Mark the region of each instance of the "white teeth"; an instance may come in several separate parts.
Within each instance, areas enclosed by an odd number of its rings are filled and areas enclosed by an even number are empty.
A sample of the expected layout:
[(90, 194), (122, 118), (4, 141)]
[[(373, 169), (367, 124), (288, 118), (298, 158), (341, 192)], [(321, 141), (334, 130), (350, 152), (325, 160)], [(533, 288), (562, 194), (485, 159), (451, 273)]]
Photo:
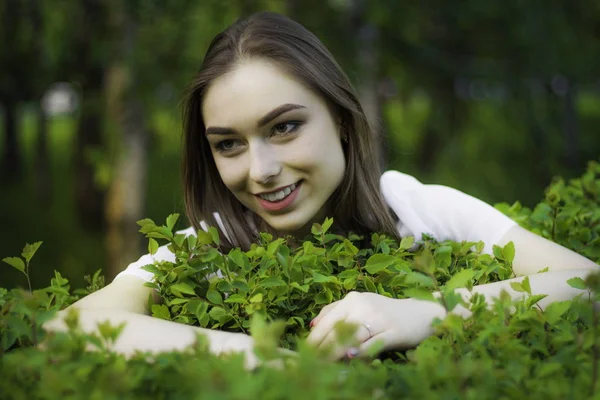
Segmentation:
[(264, 194), (260, 194), (259, 196), (264, 199), (271, 202), (280, 201), (284, 199), (286, 197), (295, 189), (297, 185), (293, 184), (279, 191), (272, 193)]

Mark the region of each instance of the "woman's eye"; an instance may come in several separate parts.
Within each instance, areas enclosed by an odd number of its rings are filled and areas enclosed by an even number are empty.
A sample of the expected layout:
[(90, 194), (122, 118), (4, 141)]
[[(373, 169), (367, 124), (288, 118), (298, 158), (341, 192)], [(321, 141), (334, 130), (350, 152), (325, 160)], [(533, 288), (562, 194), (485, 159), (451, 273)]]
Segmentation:
[(280, 135), (285, 135), (294, 132), (300, 126), (300, 122), (294, 122), (289, 122), (281, 123), (274, 125), (272, 130), (273, 134)]
[(226, 153), (235, 150), (240, 144), (238, 140), (228, 139), (220, 142), (216, 144), (215, 148), (220, 152)]

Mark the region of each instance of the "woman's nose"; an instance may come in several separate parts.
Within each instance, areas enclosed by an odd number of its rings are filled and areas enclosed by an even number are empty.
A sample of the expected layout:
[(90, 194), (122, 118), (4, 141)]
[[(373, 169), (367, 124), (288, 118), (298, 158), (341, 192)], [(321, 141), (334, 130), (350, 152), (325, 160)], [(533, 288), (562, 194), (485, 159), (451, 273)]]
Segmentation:
[(251, 162), (249, 174), (251, 179), (260, 184), (264, 184), (266, 183), (281, 172), (281, 164), (272, 148), (268, 144), (262, 143), (257, 143), (253, 146), (251, 146), (250, 152)]

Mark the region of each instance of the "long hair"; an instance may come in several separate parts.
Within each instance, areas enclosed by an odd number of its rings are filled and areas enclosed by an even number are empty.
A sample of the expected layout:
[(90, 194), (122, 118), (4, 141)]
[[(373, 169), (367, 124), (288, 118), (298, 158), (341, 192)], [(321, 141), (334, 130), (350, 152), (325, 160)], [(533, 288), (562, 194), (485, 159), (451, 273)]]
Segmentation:
[(345, 172), (341, 183), (328, 200), (328, 214), (334, 218), (334, 226), (339, 233), (353, 232), (365, 236), (378, 231), (398, 238), (394, 220), (380, 192), (379, 181), (381, 173), (374, 149), (373, 134), (356, 93), (347, 77), (330, 53), (317, 37), (297, 22), (276, 13), (260, 12), (238, 21), (216, 36), (210, 44), (199, 72), (190, 84), (184, 101), (183, 174), (186, 213), (191, 223), (196, 229), (200, 229), (200, 222), (220, 228), (222, 245), (225, 250), (236, 246), (247, 250), (257, 238), (256, 228), (279, 236), (254, 214), (254, 224), (249, 222), (247, 210), (231, 193), (221, 179), (211, 153), (210, 147), (205, 135), (205, 126), (201, 111), (202, 102), (209, 86), (218, 77), (230, 71), (242, 60), (260, 59), (271, 62), (322, 96), (331, 107), (341, 124), (342, 136), (347, 139), (342, 143), (346, 161)]

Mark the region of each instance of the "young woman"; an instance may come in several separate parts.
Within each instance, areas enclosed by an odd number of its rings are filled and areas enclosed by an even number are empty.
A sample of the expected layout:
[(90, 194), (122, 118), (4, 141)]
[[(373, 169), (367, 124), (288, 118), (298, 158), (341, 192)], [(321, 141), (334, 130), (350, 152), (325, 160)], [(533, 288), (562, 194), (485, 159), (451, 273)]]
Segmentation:
[[(369, 235), (373, 232), (382, 232), (395, 237), (428, 233), (440, 240), (471, 241), (484, 240), (488, 253), (494, 244), (503, 245), (512, 240), (516, 248), (514, 268), (516, 275), (530, 275), (532, 291), (549, 295), (541, 304), (572, 298), (580, 292), (566, 285), (567, 279), (577, 276), (584, 277), (599, 266), (575, 253), (525, 230), (489, 205), (449, 187), (422, 184), (412, 177), (392, 171), (381, 174), (374, 156), (371, 130), (353, 88), (331, 55), (317, 38), (300, 25), (279, 14), (259, 13), (236, 23), (215, 37), (207, 52), (201, 69), (191, 84), (185, 107), (184, 142), (184, 178), (186, 209), (192, 225), (187, 234), (211, 224), (220, 228), (225, 248), (239, 247), (247, 249), (261, 231), (303, 238), (313, 224), (331, 215), (339, 231)], [(126, 269), (108, 286), (76, 303), (84, 328), (93, 331), (98, 321), (127, 322), (126, 327), (115, 347), (119, 352), (130, 353), (136, 350), (163, 351), (183, 348), (194, 342), (197, 332), (208, 337), (213, 352), (246, 351), (248, 365), (253, 365), (252, 340), (247, 335), (196, 328), (149, 317), (145, 305), (151, 290), (142, 285), (153, 276), (140, 268), (156, 259), (175, 260), (173, 255), (163, 246), (155, 256), (146, 255)], [(334, 324), (341, 320), (358, 323), (356, 338), (360, 347), (334, 349), (333, 358), (360, 356), (375, 341), (383, 341), (386, 350), (413, 347), (432, 333), (431, 321), (444, 315), (444, 310), (435, 303), (411, 299), (392, 299), (372, 293), (351, 293), (342, 300), (326, 306), (313, 322), (308, 340), (316, 346), (326, 346), (335, 342)], [(520, 296), (506, 281), (475, 287), (473, 291), (491, 298), (505, 290), (516, 298)], [(64, 329), (58, 317), (47, 326), (55, 329)], [(547, 267), (549, 272), (535, 273)]]

